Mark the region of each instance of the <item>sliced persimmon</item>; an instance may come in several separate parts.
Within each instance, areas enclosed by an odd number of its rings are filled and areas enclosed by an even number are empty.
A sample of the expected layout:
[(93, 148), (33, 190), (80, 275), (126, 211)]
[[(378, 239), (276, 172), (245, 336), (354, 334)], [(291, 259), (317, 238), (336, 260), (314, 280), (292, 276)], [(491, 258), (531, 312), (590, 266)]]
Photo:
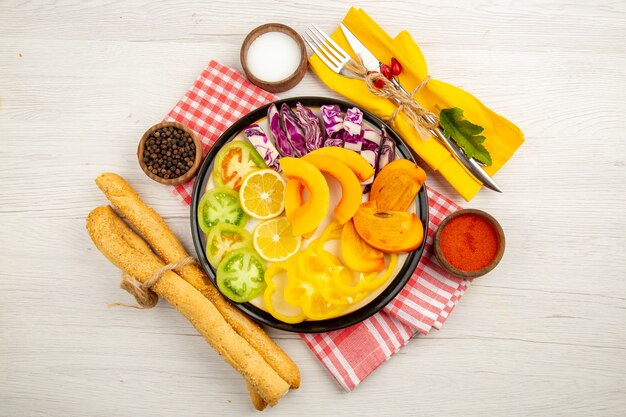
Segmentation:
[(422, 242), (424, 235), (422, 223), (415, 213), (409, 213), (402, 211), (397, 211), (383, 210), (377, 207), (373, 204), (362, 204), (353, 219), (355, 228), (360, 237), (371, 246), (386, 253), (391, 253), (408, 252), (416, 249)]
[(386, 210), (406, 211), (414, 201), (416, 196), (426, 179), (426, 175), (423, 169), (407, 159), (398, 159), (385, 166), (377, 175), (372, 185), (370, 195), (370, 200), (375, 201), (378, 208)]
[(383, 252), (370, 246), (359, 236), (351, 220), (346, 223), (342, 229), (340, 249), (341, 247), (341, 256), (346, 266), (353, 270), (361, 272), (376, 272), (385, 269), (385, 261)]

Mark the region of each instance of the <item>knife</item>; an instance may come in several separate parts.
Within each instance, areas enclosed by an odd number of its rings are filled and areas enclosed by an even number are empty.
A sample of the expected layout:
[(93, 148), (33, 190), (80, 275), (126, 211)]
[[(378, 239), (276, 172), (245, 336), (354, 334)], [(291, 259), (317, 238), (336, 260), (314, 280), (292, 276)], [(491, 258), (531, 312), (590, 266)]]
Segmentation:
[[(431, 131), (438, 141), (449, 150), (452, 155), (472, 177), (489, 189), (502, 193), (502, 189), (497, 184), (483, 169), (480, 164), (473, 158), (468, 158), (463, 151), (450, 139), (446, 138), (442, 131), (441, 126)], [(369, 71), (379, 70), (381, 63), (365, 46), (342, 22), (340, 26), (343, 33), (355, 54), (360, 55), (364, 65)], [(393, 81), (395, 86), (403, 91), (405, 94), (410, 95), (398, 81), (394, 79)], [(434, 122), (430, 116), (426, 116), (430, 122)]]

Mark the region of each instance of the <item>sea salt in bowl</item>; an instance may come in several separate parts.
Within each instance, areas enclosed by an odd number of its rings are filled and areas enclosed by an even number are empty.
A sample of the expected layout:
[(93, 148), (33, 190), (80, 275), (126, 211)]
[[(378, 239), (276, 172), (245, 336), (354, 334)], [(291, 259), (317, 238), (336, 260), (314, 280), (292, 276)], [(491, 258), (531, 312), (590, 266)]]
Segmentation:
[(290, 27), (279, 23), (269, 23), (260, 26), (251, 31), (244, 40), (240, 52), (240, 59), (243, 70), (246, 76), (252, 83), (269, 92), (274, 93), (286, 91), (292, 88), (300, 82), (306, 72), (307, 66), (306, 48), (300, 35)]

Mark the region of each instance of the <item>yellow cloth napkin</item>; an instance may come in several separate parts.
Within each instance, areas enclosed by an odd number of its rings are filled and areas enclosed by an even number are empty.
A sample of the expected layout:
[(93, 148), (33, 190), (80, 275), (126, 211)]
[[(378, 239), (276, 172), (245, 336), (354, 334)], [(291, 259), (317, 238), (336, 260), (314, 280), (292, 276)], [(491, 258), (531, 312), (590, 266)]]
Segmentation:
[[(472, 95), (454, 86), (431, 78), (415, 97), (422, 106), (436, 114), (443, 108), (459, 107), (464, 110), (464, 118), (483, 127), (483, 134), (486, 138), (484, 144), (491, 155), (494, 164), (484, 169), (491, 177), (501, 168), (523, 142), (523, 134), (519, 128), (501, 116), (493, 112)], [(400, 81), (408, 91), (412, 91), (428, 75), (427, 64), (421, 51), (408, 32), (402, 31), (394, 40), (376, 24), (363, 10), (352, 7), (343, 20), (344, 25), (382, 62), (389, 63), (394, 56), (402, 65), (403, 71), (399, 77)], [(402, 114), (394, 120), (392, 126), (412, 149), (433, 169), (437, 171), (468, 201), (480, 190), (481, 184), (474, 180), (440, 143), (434, 137), (422, 139), (405, 119)], [(333, 72), (314, 53), (309, 60), (310, 67), (325, 84), (361, 107), (370, 111), (385, 120), (389, 119), (397, 107), (390, 100), (378, 97), (369, 91), (362, 80), (347, 78)], [(341, 30), (337, 29), (331, 36), (343, 49), (355, 56)]]

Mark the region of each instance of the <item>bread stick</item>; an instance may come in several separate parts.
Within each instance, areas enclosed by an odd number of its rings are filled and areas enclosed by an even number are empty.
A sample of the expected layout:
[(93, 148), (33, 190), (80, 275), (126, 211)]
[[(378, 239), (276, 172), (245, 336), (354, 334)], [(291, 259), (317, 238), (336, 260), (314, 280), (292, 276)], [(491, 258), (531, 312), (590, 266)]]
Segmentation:
[[(178, 239), (159, 215), (151, 208), (143, 202), (131, 186), (119, 175), (112, 173), (104, 173), (96, 178), (96, 183), (110, 201), (145, 238), (165, 262), (172, 263), (188, 256), (188, 254)], [(260, 327), (249, 319), (227, 301), (212, 284), (204, 272), (194, 264), (175, 270), (180, 276), (194, 287), (210, 300), (233, 328), (256, 349), (272, 368), (293, 388), (298, 388), (300, 384), (300, 372), (298, 367), (291, 359)]]
[(267, 404), (255, 389), (250, 383), (247, 383), (247, 386), (250, 398), (254, 407), (257, 411), (262, 411), (266, 408)]
[[(149, 245), (145, 242), (143, 238), (129, 228), (125, 223), (122, 225), (117, 221), (115, 222), (116, 228), (116, 232), (119, 233), (123, 240), (133, 248), (148, 256), (156, 256), (153, 252)], [(248, 381), (247, 386), (251, 401), (256, 410), (261, 411), (266, 408), (267, 404), (250, 383)]]
[[(171, 304), (197, 329), (217, 352), (243, 376), (265, 402), (270, 405), (275, 405), (288, 390), (289, 386), (251, 345), (232, 329), (212, 303), (174, 272), (166, 272), (151, 289)], [(109, 206), (95, 208), (87, 217), (87, 229), (96, 246), (113, 264), (142, 282), (150, 278), (154, 272), (165, 265), (154, 253), (146, 254), (144, 245), (140, 243), (141, 237), (137, 236)]]

